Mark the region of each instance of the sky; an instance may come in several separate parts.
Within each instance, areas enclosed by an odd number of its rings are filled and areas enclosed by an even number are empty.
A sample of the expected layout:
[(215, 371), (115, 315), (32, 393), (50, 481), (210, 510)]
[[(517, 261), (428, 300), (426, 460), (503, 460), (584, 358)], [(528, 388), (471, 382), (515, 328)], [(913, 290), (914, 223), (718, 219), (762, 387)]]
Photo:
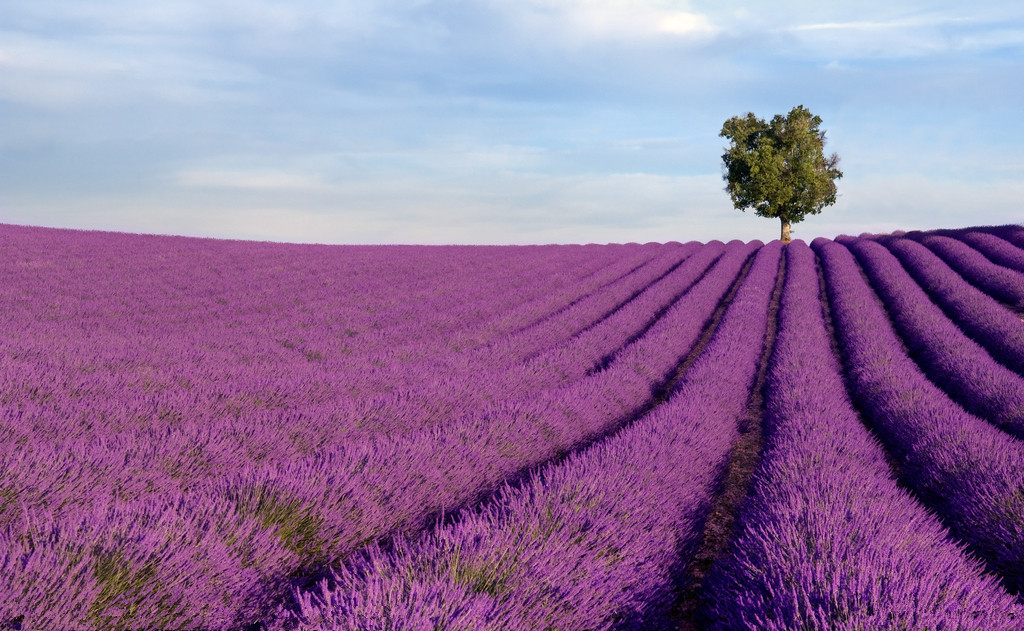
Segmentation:
[(1024, 211), (1024, 2), (866, 0), (855, 3), (636, 0), (193, 0), (141, 2), (134, 0), (0, 0), (0, 223), (286, 242), (468, 244), (594, 243), (776, 239), (780, 222), (733, 209), (722, 178), (722, 123), (748, 111), (766, 119), (802, 104), (823, 119), (827, 147), (841, 157), (838, 202), (793, 227), (794, 238), (1022, 222)]

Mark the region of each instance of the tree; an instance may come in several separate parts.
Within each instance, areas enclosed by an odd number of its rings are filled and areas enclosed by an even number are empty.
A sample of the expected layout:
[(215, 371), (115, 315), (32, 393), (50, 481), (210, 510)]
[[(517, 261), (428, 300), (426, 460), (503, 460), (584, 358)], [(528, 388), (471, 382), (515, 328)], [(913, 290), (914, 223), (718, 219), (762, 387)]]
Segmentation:
[(824, 207), (835, 203), (837, 191), (834, 180), (842, 178), (842, 172), (836, 168), (839, 162), (838, 154), (824, 157), (825, 132), (818, 129), (822, 120), (801, 105), (792, 109), (787, 116), (777, 115), (768, 123), (751, 113), (731, 118), (724, 123), (720, 136), (730, 139), (731, 144), (722, 156), (725, 168), (726, 189), (737, 209), (753, 208), (758, 216), (780, 219), (782, 224), (781, 240), (789, 243), (791, 224), (801, 222), (807, 214), (819, 214)]

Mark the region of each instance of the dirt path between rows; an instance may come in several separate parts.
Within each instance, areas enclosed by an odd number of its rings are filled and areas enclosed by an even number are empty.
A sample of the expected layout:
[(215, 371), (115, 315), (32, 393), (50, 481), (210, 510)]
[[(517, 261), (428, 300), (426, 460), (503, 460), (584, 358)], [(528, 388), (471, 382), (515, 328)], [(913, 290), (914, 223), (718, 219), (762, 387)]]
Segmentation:
[(779, 304), (785, 276), (786, 258), (783, 254), (768, 313), (768, 325), (761, 359), (745, 415), (738, 420), (740, 436), (733, 445), (726, 471), (705, 523), (701, 546), (687, 565), (679, 581), (678, 599), (674, 605), (667, 624), (663, 631), (695, 631), (700, 629), (700, 611), (704, 580), (718, 558), (726, 552), (735, 535), (736, 519), (743, 501), (748, 494), (753, 474), (759, 464), (763, 443), (763, 430), (762, 421), (764, 410), (763, 388), (777, 333)]

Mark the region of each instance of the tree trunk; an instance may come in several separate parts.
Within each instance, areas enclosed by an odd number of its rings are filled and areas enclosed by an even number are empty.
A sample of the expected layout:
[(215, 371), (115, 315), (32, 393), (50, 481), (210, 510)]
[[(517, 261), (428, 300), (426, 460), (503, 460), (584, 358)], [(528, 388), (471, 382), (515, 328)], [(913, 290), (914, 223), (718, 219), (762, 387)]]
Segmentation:
[(790, 243), (791, 239), (790, 231), (791, 227), (790, 222), (783, 218), (781, 218), (781, 241), (785, 244)]

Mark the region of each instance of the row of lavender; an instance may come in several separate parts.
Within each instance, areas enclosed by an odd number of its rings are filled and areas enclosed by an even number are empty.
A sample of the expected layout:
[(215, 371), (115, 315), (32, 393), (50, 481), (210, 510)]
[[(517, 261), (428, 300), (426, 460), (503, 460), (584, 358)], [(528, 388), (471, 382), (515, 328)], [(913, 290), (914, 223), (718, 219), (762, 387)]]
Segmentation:
[[(862, 422), (847, 395), (837, 354), (831, 348), (813, 253), (799, 241), (788, 248), (786, 284), (766, 395), (766, 450), (731, 549), (715, 566), (704, 592), (704, 629), (903, 628), (1018, 629), (1024, 610), (1007, 589), (1017, 592), (1019, 561), (1004, 553), (1020, 545), (1020, 512), (1003, 493), (1023, 468), (989, 466), (971, 473), (950, 498), (929, 491), (910, 468), (898, 470), (914, 495), (899, 487), (882, 447)], [(281, 628), (418, 628), (437, 625), (449, 629), (548, 628), (659, 628), (671, 623), (671, 589), (693, 551), (707, 501), (707, 465), (721, 472), (725, 451), (707, 447), (708, 432), (733, 438), (760, 351), (758, 318), (764, 309), (736, 297), (714, 339), (669, 402), (618, 435), (541, 474), (522, 490), (508, 490), (500, 500), (461, 521), (387, 553), (370, 553), (298, 597), (298, 606), (276, 622)], [(902, 269), (878, 270), (892, 260), (870, 242), (845, 239), (880, 283), (878, 300), (848, 250), (838, 243), (818, 241), (844, 361), (867, 423), (886, 440), (893, 431), (931, 441), (919, 423), (934, 422), (936, 409), (956, 423), (967, 415), (924, 377), (886, 317), (886, 306), (901, 329), (911, 322), (945, 331), (941, 313), (911, 314), (910, 287), (900, 285)], [(1013, 439), (978, 418), (969, 437), (960, 425), (959, 464), (1004, 463), (1020, 450)], [(950, 476), (950, 468), (937, 449), (919, 456), (934, 478)], [(965, 455), (966, 443), (986, 435), (1003, 438)], [(983, 370), (1002, 374), (979, 355), (980, 369), (966, 364), (961, 379)], [(747, 335), (725, 355), (718, 354), (737, 327)], [(989, 530), (964, 530), (962, 523), (980, 519)], [(889, 448), (906, 459), (905, 445), (887, 439)], [(743, 291), (757, 285), (758, 276), (753, 269)], [(927, 428), (948, 439), (942, 426)], [(990, 575), (974, 555), (986, 559)]]
[[(733, 551), (715, 569), (707, 594), (709, 628), (1016, 628), (1024, 611), (919, 502), (900, 490), (878, 444), (859, 421), (846, 395), (837, 360), (827, 342), (811, 252), (797, 243), (788, 251), (795, 267), (781, 315), (781, 329), (768, 393), (770, 445)], [(655, 422), (683, 399), (675, 399), (623, 433), (536, 479), (529, 487), (415, 544), (403, 544), (390, 554), (370, 554), (309, 593), (299, 594), (299, 609), (285, 625), (306, 628), (414, 628), (427, 623), (448, 628), (603, 628), (607, 626), (648, 626), (666, 604), (665, 565), (677, 573), (693, 547), (695, 521), (674, 521), (675, 539), (659, 545), (644, 538), (660, 521), (643, 510), (660, 500), (676, 517), (691, 516), (702, 501), (691, 495), (684, 509), (672, 503), (681, 483), (668, 475), (656, 485), (629, 477), (623, 487), (599, 475), (584, 488), (609, 487), (601, 502), (588, 502), (577, 481), (570, 496), (572, 512), (555, 510), (567, 503), (558, 493), (566, 480), (624, 467), (606, 452), (641, 429), (666, 431)], [(857, 362), (857, 343), (872, 345), (917, 375), (888, 322), (868, 318), (885, 313), (872, 296), (843, 284), (856, 267), (838, 244), (815, 244), (824, 254), (831, 281), (849, 295), (839, 310), (858, 304), (875, 305), (866, 320), (851, 322), (845, 312), (838, 314), (854, 332), (843, 337), (847, 360)], [(614, 527), (626, 541), (642, 541), (645, 551), (628, 554), (632, 568), (647, 574), (643, 582), (627, 573), (614, 574), (591, 557), (605, 558), (608, 551), (595, 542), (608, 535), (598, 526), (622, 514), (624, 504), (647, 518)], [(687, 480), (700, 480), (692, 461), (674, 470), (659, 462), (664, 442), (675, 446), (674, 433), (646, 435), (640, 452), (653, 471), (682, 470)], [(721, 390), (721, 372), (688, 393), (690, 401), (710, 392), (717, 403), (733, 402), (726, 416), (734, 425), (739, 414), (738, 401)], [(687, 417), (681, 429), (702, 435), (700, 424)], [(695, 408), (704, 414), (721, 409), (707, 400)], [(922, 567), (934, 567), (941, 575), (922, 581)], [(1012, 588), (1015, 580), (1006, 565), (997, 568)], [(573, 469), (590, 460), (608, 464)], [(899, 298), (888, 283), (884, 295)], [(691, 384), (702, 374), (695, 366)], [(852, 241), (857, 251), (871, 248)]]
[[(767, 395), (769, 444), (732, 550), (717, 564), (705, 592), (704, 627), (725, 629), (862, 628), (1017, 629), (1024, 609), (973, 556), (980, 553), (1007, 587), (1017, 592), (1019, 561), (1009, 555), (1019, 543), (1021, 514), (999, 490), (1013, 489), (1014, 465), (975, 472), (975, 485), (963, 487), (975, 506), (951, 511), (948, 506), (964, 499), (938, 498), (906, 474), (903, 480), (918, 492), (916, 499), (898, 486), (881, 447), (861, 422), (846, 395), (838, 362), (826, 334), (812, 253), (798, 242), (788, 250), (794, 273), (788, 285)], [(618, 473), (640, 451), (645, 462), (625, 469), (680, 472), (694, 486), (702, 479), (693, 456), (673, 469), (659, 459), (679, 438), (657, 422), (685, 400), (706, 415), (700, 420), (680, 415), (681, 430), (703, 437), (708, 430), (733, 436), (746, 394), (730, 397), (719, 365), (706, 374), (696, 367), (686, 383), (696, 386), (626, 430), (457, 524), (387, 554), (371, 553), (299, 597), (299, 607), (278, 625), (288, 628), (417, 628), (423, 624), (454, 628), (652, 628), (666, 612), (670, 587), (694, 549), (705, 497), (690, 495), (683, 508), (675, 503), (676, 493), (693, 488), (664, 473), (657, 485), (625, 474), (622, 486), (594, 472)], [(844, 240), (860, 255), (896, 323), (926, 369), (941, 369), (952, 394), (980, 399), (988, 421), (1008, 428), (1021, 393), (1019, 378), (978, 349), (934, 307), (916, 314), (914, 299), (930, 304), (920, 288), (905, 283), (906, 272), (868, 241)], [(874, 396), (921, 404), (896, 390), (928, 386), (885, 317), (885, 312), (842, 245), (817, 241), (833, 292), (845, 295), (834, 307), (843, 332), (839, 337), (855, 393), (875, 430), (885, 437), (888, 410), (867, 403)], [(605, 559), (608, 522), (625, 542), (643, 542), (643, 551), (632, 550), (623, 556), (644, 579), (593, 560)], [(856, 379), (875, 351), (908, 374), (884, 380), (890, 391)], [(1019, 449), (1008, 436), (992, 448), (987, 459), (1003, 463)], [(966, 534), (959, 523), (1003, 507), (1004, 513), (988, 514), (990, 529)], [(979, 366), (942, 364), (954, 344)], [(910, 330), (915, 326), (957, 335), (935, 344)], [(933, 401), (957, 417), (956, 405), (932, 385)], [(615, 458), (608, 451), (631, 439), (642, 444)], [(918, 432), (911, 415), (894, 421), (906, 433)], [(720, 407), (701, 397), (710, 394), (716, 402), (731, 402), (732, 410), (716, 418)], [(668, 543), (657, 535), (662, 520), (674, 524)], [(660, 502), (677, 521), (647, 513)], [(603, 486), (609, 489), (592, 502), (586, 492)], [(621, 523), (623, 513), (642, 516), (639, 522)], [(560, 491), (568, 483), (573, 490), (567, 501)], [(998, 313), (1005, 308), (993, 302), (984, 307)], [(701, 360), (713, 361), (713, 343)], [(856, 315), (857, 304), (875, 308)], [(724, 323), (714, 341), (731, 330)], [(924, 506), (940, 511), (941, 522)]]
[[(38, 623), (64, 627), (72, 620), (128, 625), (152, 618), (168, 626), (233, 624), (258, 618), (280, 591), (281, 579), (311, 565), (335, 560), (371, 541), (403, 529), (417, 530), (435, 513), (463, 506), (504, 480), (624, 421), (647, 403), (654, 388), (666, 378), (698, 334), (755, 245), (683, 247), (684, 253), (700, 250), (687, 264), (659, 256), (630, 270), (647, 272), (652, 263), (660, 266), (649, 289), (629, 292), (626, 304), (578, 307), (595, 302), (585, 295), (533, 324), (533, 330), (551, 325), (566, 328), (566, 313), (577, 313), (579, 335), (565, 341), (580, 360), (580, 336), (596, 341), (589, 365), (614, 357), (608, 368), (568, 384), (559, 370), (556, 388), (538, 397), (500, 402), (441, 427), (392, 438), (385, 435), (366, 441), (330, 441), (329, 419), (312, 419), (327, 430), (308, 457), (256, 458), (238, 450), (258, 441), (268, 449), (279, 449), (281, 439), (296, 429), (291, 422), (255, 427), (233, 417), (219, 419), (217, 427), (179, 416), (139, 419), (92, 414), (88, 398), (77, 396), (90, 426), (79, 434), (45, 426), (46, 414), (33, 414), (48, 401), (9, 408), (11, 440), (5, 440), (4, 488), (18, 489), (16, 500), (3, 503), (7, 577), (16, 588), (6, 591), (11, 611), (48, 610)], [(651, 325), (684, 290), (701, 279), (675, 312), (672, 329), (691, 333), (665, 340), (668, 327), (662, 323), (660, 337)], [(627, 273), (604, 283), (602, 290), (634, 277)], [(51, 603), (54, 590), (75, 596)], [(722, 260), (706, 275), (708, 265), (724, 252)], [(616, 353), (614, 339), (627, 346)]]
[[(559, 312), (554, 320), (569, 336), (615, 306), (614, 297), (639, 291), (694, 247), (643, 248), (495, 249), (346, 248), (342, 257), (330, 249), (136, 238), (88, 237), (68, 252), (50, 251), (45, 238), (30, 232), (12, 243), (4, 296), (10, 317), (12, 360), (21, 363), (7, 377), (8, 397), (25, 403), (44, 402), (40, 414), (52, 411), (60, 423), (75, 410), (61, 408), (58, 394), (69, 393), (92, 399), (96, 414), (177, 414), (203, 420), (242, 415), (269, 423), (283, 412), (297, 420), (333, 409), (339, 417), (361, 419), (361, 424), (345, 423), (348, 432), (402, 431), (446, 419), (450, 408), (471, 404), (481, 388), (472, 378), (501, 357), (460, 352), (467, 344), (486, 345)], [(469, 266), (474, 274), (458, 273)]]
[(496, 501), (419, 541), (401, 541), (391, 553), (371, 553), (300, 596), (298, 610), (278, 624), (313, 629), (436, 628), (467, 630), (500, 629), (598, 629), (616, 622), (641, 626), (663, 617), (672, 601), (673, 576), (699, 543), (701, 525), (738, 430), (738, 418), (745, 409), (765, 340), (768, 307), (778, 272), (781, 246), (776, 242), (761, 249), (710, 342), (665, 403), (613, 437), (537, 473), (521, 488), (506, 488)]
[[(347, 387), (366, 370), (319, 370), (298, 352), (286, 357), (246, 356), (248, 341), (272, 342), (276, 325), (312, 330), (331, 342), (334, 323), (303, 320), (306, 300), (343, 326), (344, 338), (362, 340), (379, 327), (385, 341), (423, 334), (423, 321), (443, 333), (425, 349), (432, 360), (447, 333), (433, 313), (447, 312), (474, 293), (474, 287), (514, 286), (518, 275), (538, 266), (555, 278), (575, 261), (583, 265), (581, 277), (564, 279), (570, 304), (580, 299), (570, 288), (597, 275), (598, 284), (620, 281), (652, 255), (607, 258), (595, 266), (584, 256), (567, 259), (563, 251), (548, 268), (540, 256), (521, 267), (514, 265), (518, 250), (482, 257), (443, 250), (419, 251), (401, 266), (402, 251), (347, 250), (343, 261), (332, 262), (335, 252), (290, 248), (84, 234), (63, 250), (62, 232), (13, 230), (5, 249), (5, 312), (11, 315), (4, 330), (3, 401), (5, 405), (2, 521), (7, 527), (8, 609), (23, 613), (42, 612), (41, 625), (63, 626), (90, 618), (103, 621), (106, 608), (132, 609), (131, 598), (157, 601), (172, 588), (141, 585), (178, 572), (187, 584), (224, 581), (224, 591), (282, 569), (278, 565), (291, 558), (272, 531), (273, 502), (248, 507), (260, 518), (238, 515), (244, 483), (210, 500), (190, 490), (235, 469), (272, 456), (287, 461), (289, 443), (317, 434), (301, 432), (302, 402), (281, 392), (293, 383), (305, 388), (320, 381)], [(251, 384), (255, 376), (285, 413), (276, 427), (262, 417), (257, 395), (225, 411), (217, 406)], [(170, 613), (139, 612), (172, 625), (190, 619), (188, 601), (222, 600), (221, 594), (193, 590), (157, 607)], [(417, 319), (393, 317), (406, 304), (399, 295), (387, 298), (372, 271), (387, 272), (396, 267), (389, 281), (428, 306)], [(337, 401), (313, 401), (311, 422), (330, 428)], [(172, 545), (207, 560), (197, 563), (155, 558)], [(135, 384), (132, 367), (143, 362), (156, 383)], [(456, 271), (468, 264), (483, 272), (468, 284)], [(168, 397), (162, 376), (187, 379)], [(434, 273), (423, 283), (437, 295), (416, 295), (423, 269)], [(240, 540), (255, 553), (234, 552), (222, 541)], [(149, 531), (170, 533), (165, 542), (144, 541)], [(472, 325), (475, 308), (454, 318)], [(220, 302), (249, 301), (217, 313)], [(438, 274), (456, 280), (452, 288), (438, 281)], [(144, 524), (143, 528), (111, 528), (113, 524)], [(390, 350), (371, 346), (366, 351), (380, 355)], [(302, 307), (297, 314), (286, 307), (289, 300)], [(196, 405), (214, 408), (208, 416), (198, 411)], [(223, 609), (239, 608), (229, 597)], [(222, 623), (216, 616), (196, 623)], [(66, 596), (53, 603), (53, 590)], [(334, 293), (335, 303), (321, 304)]]
[[(1024, 584), (1024, 461), (1024, 444), (996, 426), (1000, 418), (975, 416), (952, 400), (910, 357), (890, 324), (883, 306), (888, 292), (882, 290), (880, 303), (849, 250), (838, 243), (819, 240), (814, 244), (823, 261), (831, 305), (853, 395), (873, 428), (901, 464), (903, 482), (942, 517), (947, 526), (994, 570), (1012, 590), (1019, 591)], [(969, 354), (960, 365), (961, 381), (986, 372)], [(972, 386), (969, 394), (953, 393), (962, 400), (983, 394), (996, 397), (997, 392), (984, 392), (992, 382)], [(870, 252), (868, 245), (853, 244), (855, 249), (885, 258), (882, 251)], [(933, 352), (921, 362), (936, 373)], [(890, 297), (889, 312), (902, 315), (902, 310)], [(1019, 386), (1010, 385), (1004, 394), (1019, 395)], [(1024, 274), (1018, 281), (1024, 289)], [(913, 351), (913, 340), (907, 346)]]
[[(799, 241), (787, 247), (787, 275), (779, 315), (779, 329), (766, 386), (765, 447), (731, 550), (716, 564), (706, 584), (706, 629), (757, 629), (785, 631), (796, 629), (1019, 629), (1024, 611), (948, 534), (938, 520), (897, 484), (882, 448), (861, 422), (847, 394), (839, 364), (827, 331), (813, 252)], [(851, 296), (870, 302), (869, 296)]]
[[(0, 249), (16, 288), (2, 296), (24, 320), (2, 332), (4, 425), (0, 427), (0, 573), (9, 589), (0, 599), (0, 620), (31, 628), (239, 627), (263, 619), (277, 606), (276, 626), (371, 628), (383, 618), (397, 629), (444, 623), (449, 628), (574, 628), (649, 627), (669, 613), (671, 592), (695, 547), (762, 350), (766, 308), (780, 253), (777, 244), (621, 246), (612, 254), (509, 249), (525, 268), (550, 262), (551, 278), (513, 298), (463, 280), (419, 301), (459, 310), (464, 327), (426, 313), (412, 326), (393, 313), (411, 309), (382, 286), (401, 287), (400, 276), (362, 289), (379, 298), (364, 318), (380, 330), (373, 344), (346, 346), (363, 367), (389, 361), (455, 376), (453, 388), (430, 376), (417, 380), (424, 395), (434, 387), (444, 405), (421, 409), (386, 423), (329, 409), (330, 396), (295, 416), (285, 396), (270, 420), (252, 403), (212, 414), (117, 413), (108, 400), (126, 394), (82, 370), (81, 355), (105, 337), (103, 314), (117, 310), (101, 288), (50, 279), (76, 262), (29, 253), (40, 233), (13, 228), (19, 248)], [(705, 592), (708, 628), (1010, 628), (1022, 614), (1004, 589), (1020, 590), (1021, 496), (1018, 440), (1010, 435), (1020, 425), (1022, 325), (1014, 313), (1013, 286), (1023, 291), (1018, 230), (884, 238), (817, 242), (830, 309), (821, 311), (813, 253), (798, 242), (785, 251), (789, 269), (767, 393), (767, 448), (733, 550), (718, 564)], [(193, 340), (229, 339), (229, 348), (248, 347), (261, 333), (226, 312), (209, 319), (218, 335), (204, 339), (187, 317), (229, 293), (226, 283), (175, 315)], [(869, 425), (902, 464), (898, 472), (915, 497), (897, 489), (884, 459), (848, 402), (822, 320), (831, 310), (851, 392)], [(664, 405), (651, 397), (688, 355), (730, 287), (739, 288), (711, 342)], [(400, 266), (414, 287), (436, 286), (453, 265), (480, 264), (481, 252), (436, 249), (430, 266), (421, 257)], [(280, 606), (290, 577), (340, 563), (339, 568), (314, 589), (297, 589), (292, 607)], [(160, 263), (136, 255), (135, 268), (165, 276), (176, 247), (147, 242)], [(130, 240), (107, 235), (91, 250), (70, 242), (69, 252), (108, 256)], [(167, 343), (149, 356), (168, 376), (186, 373)], [(946, 579), (923, 581), (900, 570), (910, 564), (952, 568)], [(211, 264), (211, 245), (180, 240), (189, 258)], [(308, 364), (331, 364), (317, 375), (347, 378), (340, 362), (302, 355)], [(133, 316), (140, 331), (160, 317), (151, 300)], [(436, 515), (473, 506), (450, 525), (429, 529)], [(979, 294), (973, 273), (1003, 279)], [(62, 318), (46, 310), (61, 298), (75, 315)], [(59, 351), (77, 347), (78, 357), (46, 357), (47, 342)], [(499, 266), (482, 267), (480, 280), (500, 283)], [(979, 555), (1005, 587), (985, 575), (970, 555)], [(312, 340), (325, 322), (305, 321), (304, 335)], [(132, 294), (113, 292), (124, 305), (144, 294)], [(24, 367), (45, 367), (21, 382)], [(307, 259), (293, 271), (324, 265)], [(74, 388), (53, 375), (75, 375)], [(338, 326), (361, 321), (348, 312)], [(228, 264), (253, 274), (237, 257)], [(897, 543), (901, 554), (879, 556)], [(280, 387), (272, 373), (262, 386)], [(845, 505), (845, 518), (828, 508)]]

